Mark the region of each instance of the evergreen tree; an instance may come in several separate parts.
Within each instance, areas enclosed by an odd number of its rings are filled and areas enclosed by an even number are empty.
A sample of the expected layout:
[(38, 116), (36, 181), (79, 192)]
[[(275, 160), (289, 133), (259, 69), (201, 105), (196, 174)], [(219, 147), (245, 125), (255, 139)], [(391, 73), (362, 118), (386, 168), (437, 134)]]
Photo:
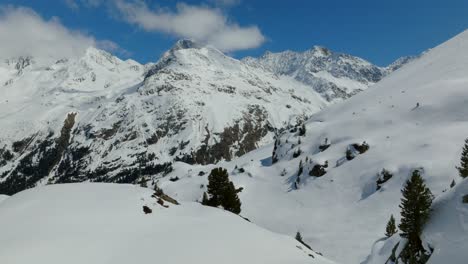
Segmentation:
[(390, 237), (397, 233), (398, 231), (396, 227), (395, 220), (393, 215), (392, 214), (388, 223), (387, 223), (385, 236), (388, 237)]
[(229, 211), (233, 213), (238, 214), (241, 212), (241, 203), (239, 197), (238, 199), (237, 191), (233, 183), (229, 182), (227, 189), (224, 195), (223, 195), (221, 203), (225, 210)]
[(304, 123), (299, 127), (299, 136), (304, 136), (306, 133), (306, 127)]
[(299, 242), (305, 246), (309, 249), (312, 250), (312, 249), (308, 244), (304, 242), (302, 236), (299, 231), (296, 234), (295, 239)]
[(207, 187), (208, 189), (208, 193), (210, 197), (204, 197), (202, 203), (205, 204), (216, 207), (221, 206), (226, 210), (230, 211), (234, 213), (239, 214), (241, 210), (241, 203), (238, 197), (237, 193), (241, 191), (241, 189), (237, 190), (234, 185), (229, 179), (228, 174), (226, 169), (220, 168), (214, 168), (211, 172), (208, 178), (209, 183)]
[(455, 180), (452, 180), (451, 185), (450, 183), (450, 188), (452, 188), (456, 186), (456, 184)]
[(140, 187), (145, 188), (149, 187), (148, 186), (145, 178), (140, 178), (140, 182), (139, 183)]
[(301, 174), (302, 176), (303, 170), (303, 163), (301, 159), (300, 161), (298, 171), (297, 177), (298, 175), (298, 178)]
[(295, 239), (297, 240), (297, 241), (302, 243), (303, 241), (302, 235), (301, 235), (299, 231), (296, 233)]
[(414, 170), (411, 179), (407, 181), (406, 185), (402, 191), (403, 199), (402, 197), (400, 206), (401, 210), (401, 222), (399, 226), (401, 232), (401, 236), (408, 239), (407, 249), (407, 256), (421, 256), (424, 250), (420, 238), (423, 228), (429, 218), (431, 203), (432, 205), (433, 196), (430, 190), (425, 184), (423, 179), (420, 174), (419, 170)]
[(459, 175), (463, 178), (467, 178), (468, 176), (468, 137), (465, 141), (465, 144), (463, 148), (461, 157), (460, 162), (460, 166), (458, 167), (457, 168), (459, 172)]
[(210, 205), (207, 193), (205, 191), (203, 194), (202, 203), (201, 201), (202, 205), (210, 206), (208, 205)]

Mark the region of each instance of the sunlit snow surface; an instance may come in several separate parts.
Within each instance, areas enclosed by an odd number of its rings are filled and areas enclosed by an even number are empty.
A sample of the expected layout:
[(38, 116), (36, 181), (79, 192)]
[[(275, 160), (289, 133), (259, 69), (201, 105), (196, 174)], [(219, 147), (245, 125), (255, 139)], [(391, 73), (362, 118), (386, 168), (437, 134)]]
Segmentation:
[[(104, 264), (157, 263), (179, 264), (190, 263), (252, 263), (333, 264), (317, 254), (307, 249), (291, 237), (275, 234), (245, 220), (238, 216), (225, 211), (188, 202), (178, 206), (167, 203), (170, 208), (165, 208), (156, 203), (151, 190), (128, 185), (100, 184), (70, 184), (48, 186), (24, 191), (9, 198), (0, 204), (0, 263), (17, 264), (35, 263), (40, 264)], [(152, 214), (144, 214), (142, 208), (145, 204), (152, 209)]]

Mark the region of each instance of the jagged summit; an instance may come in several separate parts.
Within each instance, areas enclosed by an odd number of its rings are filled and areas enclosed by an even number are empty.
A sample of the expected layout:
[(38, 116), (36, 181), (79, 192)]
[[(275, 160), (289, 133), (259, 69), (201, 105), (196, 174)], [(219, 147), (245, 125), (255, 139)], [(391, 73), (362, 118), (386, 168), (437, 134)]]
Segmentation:
[(367, 88), (381, 79), (385, 76), (386, 70), (374, 65), (363, 59), (345, 54), (334, 52), (324, 47), (319, 46), (315, 46), (311, 49), (303, 52), (288, 51), (276, 53), (268, 52), (258, 58), (249, 57), (242, 61), (254, 67), (259, 67), (279, 75), (284, 75), (289, 76), (305, 84), (310, 86), (327, 100), (332, 102), (345, 99)]
[(185, 49), (197, 49), (203, 47), (204, 45), (192, 39), (181, 39), (176, 42), (170, 50), (173, 51)]

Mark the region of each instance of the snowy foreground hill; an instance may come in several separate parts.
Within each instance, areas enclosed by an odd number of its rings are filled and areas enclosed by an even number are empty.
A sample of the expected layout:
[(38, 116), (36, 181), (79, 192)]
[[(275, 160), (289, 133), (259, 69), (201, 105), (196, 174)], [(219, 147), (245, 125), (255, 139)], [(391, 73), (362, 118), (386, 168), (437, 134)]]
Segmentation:
[[(468, 135), (468, 31), (427, 52), (420, 58), (401, 68), (372, 87), (340, 104), (336, 104), (315, 115), (305, 124), (306, 134), (300, 137), (300, 129), (292, 129), (281, 134), (277, 139), (273, 160), (273, 145), (258, 149), (230, 162), (224, 162), (210, 166), (192, 166), (180, 163), (174, 165), (175, 170), (166, 178), (162, 178), (159, 184), (166, 192), (180, 200), (192, 200), (201, 199), (207, 182), (206, 176), (198, 176), (216, 166), (227, 168), (235, 185), (244, 188), (240, 194), (243, 215), (256, 223), (273, 231), (291, 235), (298, 231), (302, 233), (305, 240), (313, 249), (338, 262), (355, 264), (360, 263), (367, 258), (375, 242), (383, 239), (386, 224), (392, 213), (399, 223), (401, 190), (414, 169), (420, 169), (423, 177), (437, 200), (443, 200), (442, 195), (452, 181), (462, 182), (456, 170), (464, 140)], [(459, 259), (468, 259), (468, 253), (457, 246), (451, 248), (449, 243), (466, 243), (468, 227), (466, 215), (467, 204), (461, 204), (459, 195), (467, 194), (466, 183), (456, 191), (454, 200), (447, 205), (458, 209), (442, 209), (442, 203), (436, 203), (433, 217), (425, 233), (436, 253), (430, 263), (443, 263), (462, 264)], [(388, 170), (393, 176), (389, 179), (380, 182), (382, 169)], [(453, 238), (444, 232), (459, 232)], [(175, 182), (168, 180), (176, 176), (181, 179)], [(451, 223), (457, 224), (450, 230)], [(453, 258), (443, 258), (452, 254)], [(365, 144), (370, 148), (365, 151)]]
[[(284, 75), (231, 58), (214, 48), (200, 45), (192, 41), (184, 40), (178, 42), (156, 63), (143, 65), (131, 60), (123, 61), (105, 52), (90, 47), (81, 58), (62, 59), (49, 64), (38, 58), (22, 57), (0, 61), (0, 151), (0, 193), (12, 194), (30, 187), (51, 183), (81, 182), (86, 180), (125, 183), (134, 183), (147, 180), (155, 175), (164, 175), (171, 171), (173, 161), (181, 161), (192, 164), (210, 164), (223, 160), (230, 160), (271, 142), (277, 132), (302, 121), (331, 104), (324, 96), (327, 87), (318, 91), (311, 85), (313, 81), (303, 82), (297, 80), (292, 76)], [(349, 73), (353, 78), (364, 79), (368, 73), (367, 68), (378, 69), (369, 63), (348, 55), (339, 55), (347, 60), (346, 64), (334, 60), (335, 55), (326, 56), (318, 53), (313, 56), (327, 63), (325, 69), (319, 63), (314, 71), (332, 75)], [(349, 82), (340, 78), (326, 82), (337, 83), (343, 90)], [(383, 75), (379, 73), (372, 81), (360, 83), (360, 90), (366, 88)], [(309, 64), (306, 69), (312, 71), (313, 67)]]
[[(158, 203), (151, 190), (129, 185), (101, 184), (67, 184), (42, 187), (22, 192), (0, 203), (0, 262), (11, 264), (43, 263), (52, 264), (104, 264), (157, 263), (177, 264), (186, 263), (224, 263), (228, 264), (249, 263), (334, 264), (305, 247), (290, 237), (278, 235), (252, 224), (238, 216), (221, 210), (189, 202), (178, 205), (167, 203), (163, 206)], [(153, 211), (146, 215), (142, 209), (145, 205)]]

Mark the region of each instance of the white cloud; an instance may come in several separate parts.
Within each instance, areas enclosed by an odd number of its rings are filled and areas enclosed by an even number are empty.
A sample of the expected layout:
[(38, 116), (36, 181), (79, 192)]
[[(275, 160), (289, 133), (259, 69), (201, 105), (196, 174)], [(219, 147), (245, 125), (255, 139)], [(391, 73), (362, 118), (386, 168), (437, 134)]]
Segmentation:
[(104, 47), (110, 48), (115, 51), (119, 51), (118, 45), (109, 41), (98, 41), (93, 37), (78, 31), (71, 30), (63, 26), (57, 18), (53, 18), (49, 20), (45, 20), (32, 9), (22, 7), (0, 6), (0, 41), (1, 45), (0, 52), (0, 58), (8, 58), (20, 56), (31, 56), (42, 59), (47, 59), (68, 58), (81, 56), (89, 46), (95, 46), (99, 47), (100, 43), (105, 43)]
[(175, 12), (164, 9), (151, 10), (143, 1), (134, 1), (130, 2), (123, 0), (115, 0), (115, 5), (125, 20), (130, 23), (138, 26), (147, 31), (161, 32), (184, 38), (191, 38), (214, 46), (224, 51), (233, 51), (254, 48), (260, 46), (265, 40), (265, 38), (257, 26), (242, 27), (235, 23), (230, 22), (220, 9), (203, 6), (193, 6), (181, 3), (177, 5)]
[(132, 53), (127, 50), (121, 47), (116, 43), (112, 41), (108, 40), (98, 40), (97, 42), (96, 40), (95, 46), (99, 49), (101, 49), (107, 51), (111, 53), (120, 55), (124, 57), (130, 57), (131, 54)]

